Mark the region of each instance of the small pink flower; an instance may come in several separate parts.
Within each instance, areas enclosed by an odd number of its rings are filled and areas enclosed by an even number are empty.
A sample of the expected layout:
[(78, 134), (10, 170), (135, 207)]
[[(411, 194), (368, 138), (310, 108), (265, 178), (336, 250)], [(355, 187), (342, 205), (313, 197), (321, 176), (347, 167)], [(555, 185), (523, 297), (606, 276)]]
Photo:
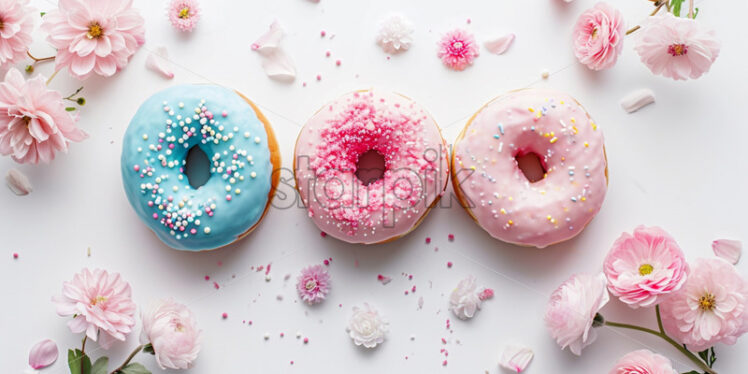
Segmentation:
[(96, 269), (92, 272), (88, 269), (83, 269), (80, 273), (76, 274), (71, 281), (64, 282), (62, 296), (53, 298), (59, 316), (74, 316), (67, 324), (73, 333), (85, 332), (90, 339), (97, 341), (104, 349), (108, 349), (115, 340), (124, 341), (135, 323), (134, 315), (136, 310), (136, 306), (131, 297), (131, 289), (129, 284), (120, 278), (120, 274), (116, 273), (111, 274), (104, 270)]
[(72, 75), (83, 80), (94, 73), (108, 78), (126, 66), (130, 58), (145, 42), (145, 33), (144, 20), (138, 11), (132, 8), (132, 0), (60, 0), (58, 8), (44, 15), (41, 28), (50, 35), (46, 38), (57, 50), (56, 69), (67, 67)]
[(24, 59), (29, 45), (32, 41), (31, 33), (33, 29), (34, 22), (32, 16), (34, 12), (28, 5), (30, 0), (0, 0), (0, 68), (5, 68)]
[(635, 49), (640, 56), (642, 61), (653, 73), (677, 80), (696, 79), (708, 71), (720, 53), (720, 43), (717, 39), (714, 31), (702, 27), (697, 21), (687, 18), (676, 17), (669, 13), (650, 17), (641, 29), (636, 33), (640, 35), (637, 39)]
[(608, 374), (677, 374), (677, 371), (673, 368), (670, 360), (662, 355), (656, 354), (648, 350), (638, 350), (628, 354), (621, 358), (611, 370)]
[(200, 9), (197, 0), (172, 0), (167, 9), (167, 14), (172, 26), (183, 32), (192, 31), (197, 24), (200, 18)]
[(574, 48), (574, 53), (578, 60), (592, 70), (600, 70), (607, 69), (615, 65), (618, 57), (622, 51), (625, 32), (624, 20), (621, 12), (605, 2), (600, 2), (590, 9), (581, 14), (573, 30)]
[(545, 323), (551, 335), (563, 349), (569, 347), (572, 353), (579, 356), (584, 348), (596, 340), (596, 333), (593, 328), (597, 314), (609, 300), (609, 295), (606, 289), (606, 277), (601, 273), (597, 275), (581, 274), (573, 275), (552, 294), (545, 315)]
[(326, 269), (321, 265), (313, 265), (302, 269), (301, 274), (298, 278), (297, 289), (302, 300), (309, 304), (316, 304), (322, 302), (329, 292), (330, 284), (330, 276)]
[(185, 305), (178, 303), (171, 299), (156, 302), (148, 311), (142, 313), (143, 328), (140, 338), (141, 344), (151, 343), (158, 364), (163, 369), (189, 369), (196, 359), (201, 348), (201, 332), (198, 328), (194, 315)]
[(473, 35), (465, 30), (457, 29), (445, 34), (439, 42), (438, 56), (446, 66), (454, 70), (460, 71), (471, 65), (474, 59), (479, 56), (479, 47)]
[(66, 152), (70, 141), (79, 142), (86, 138), (86, 134), (75, 126), (76, 118), (66, 111), (62, 96), (59, 92), (48, 89), (45, 82), (45, 78), (41, 76), (25, 81), (21, 72), (14, 68), (6, 74), (4, 82), (0, 83), (0, 155), (10, 155), (15, 162), (36, 164), (40, 162), (48, 163), (54, 159), (56, 151)]
[(733, 265), (719, 257), (711, 259), (698, 259), (691, 267), (692, 271), (682, 289), (667, 299), (661, 306), (662, 319), (665, 329), (676, 341), (687, 345), (691, 351), (701, 351), (719, 343), (731, 345), (748, 330), (748, 282), (742, 278)]
[(635, 308), (652, 306), (660, 302), (663, 297), (680, 289), (686, 281), (688, 273), (688, 266), (684, 254), (673, 238), (663, 230), (657, 227), (650, 227), (638, 226), (632, 234), (624, 233), (614, 243), (604, 262), (604, 269), (608, 282), (608, 288), (612, 294), (619, 297), (621, 301)]

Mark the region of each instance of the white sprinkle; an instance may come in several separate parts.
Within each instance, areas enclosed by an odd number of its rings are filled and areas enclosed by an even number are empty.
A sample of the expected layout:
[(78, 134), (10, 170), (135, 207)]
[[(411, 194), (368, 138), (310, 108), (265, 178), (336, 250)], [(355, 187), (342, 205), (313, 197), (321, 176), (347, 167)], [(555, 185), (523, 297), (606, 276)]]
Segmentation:
[(205, 227), (204, 229), (204, 233), (206, 234), (210, 234), (211, 230), (210, 227)]
[(255, 143), (259, 144), (261, 141), (260, 137), (255, 137), (254, 139)]

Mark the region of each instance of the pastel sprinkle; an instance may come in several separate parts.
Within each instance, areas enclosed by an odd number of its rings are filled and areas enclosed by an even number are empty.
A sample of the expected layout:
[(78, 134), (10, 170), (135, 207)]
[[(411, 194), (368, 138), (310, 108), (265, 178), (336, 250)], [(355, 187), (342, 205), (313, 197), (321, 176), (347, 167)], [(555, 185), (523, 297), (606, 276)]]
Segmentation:
[(227, 319), (228, 317), (228, 315), (225, 311), (223, 314), (222, 312), (222, 317), (223, 319)]

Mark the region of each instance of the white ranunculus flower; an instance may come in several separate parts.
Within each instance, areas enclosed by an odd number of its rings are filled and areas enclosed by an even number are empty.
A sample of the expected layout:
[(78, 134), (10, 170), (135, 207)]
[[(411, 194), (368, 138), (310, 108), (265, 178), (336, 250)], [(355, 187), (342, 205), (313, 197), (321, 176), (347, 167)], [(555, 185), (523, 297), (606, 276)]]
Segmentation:
[(378, 311), (372, 308), (368, 303), (364, 303), (363, 307), (360, 308), (356, 306), (353, 307), (353, 313), (348, 324), (347, 331), (355, 344), (358, 346), (362, 345), (367, 348), (373, 348), (384, 342), (385, 336), (388, 330), (388, 323), (379, 315)]
[(458, 283), (457, 287), (450, 293), (449, 305), (450, 303), (449, 310), (453, 312), (459, 319), (464, 320), (472, 318), (480, 307), (482, 302), (477, 291), (476, 278), (473, 276), (469, 276)]
[(412, 35), (414, 31), (414, 28), (410, 21), (403, 16), (398, 14), (390, 16), (383, 21), (381, 25), (381, 28), (377, 36), (377, 42), (386, 53), (393, 54), (408, 50), (413, 41)]

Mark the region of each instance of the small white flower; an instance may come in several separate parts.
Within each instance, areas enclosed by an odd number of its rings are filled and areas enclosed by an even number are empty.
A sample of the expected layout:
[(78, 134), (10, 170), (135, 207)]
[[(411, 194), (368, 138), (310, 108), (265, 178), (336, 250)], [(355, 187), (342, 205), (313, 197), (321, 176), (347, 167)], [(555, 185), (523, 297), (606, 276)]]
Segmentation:
[(469, 276), (469, 277), (459, 282), (457, 286), (450, 295), (449, 304), (450, 302), (449, 310), (453, 312), (459, 319), (464, 320), (472, 318), (480, 308), (481, 304), (481, 300), (477, 291), (476, 280), (474, 276)]
[(364, 303), (362, 308), (354, 306), (352, 315), (347, 328), (347, 332), (357, 346), (362, 345), (367, 348), (373, 348), (384, 342), (385, 336), (388, 330), (388, 323), (379, 314), (376, 310), (371, 307), (368, 303)]
[(414, 28), (411, 22), (403, 16), (398, 14), (390, 16), (383, 21), (379, 32), (377, 36), (377, 42), (386, 53), (393, 54), (408, 50), (413, 41), (412, 35), (414, 31)]
[(500, 359), (499, 366), (512, 372), (519, 373), (524, 371), (534, 357), (534, 353), (530, 348), (518, 346), (507, 346), (504, 350)]

